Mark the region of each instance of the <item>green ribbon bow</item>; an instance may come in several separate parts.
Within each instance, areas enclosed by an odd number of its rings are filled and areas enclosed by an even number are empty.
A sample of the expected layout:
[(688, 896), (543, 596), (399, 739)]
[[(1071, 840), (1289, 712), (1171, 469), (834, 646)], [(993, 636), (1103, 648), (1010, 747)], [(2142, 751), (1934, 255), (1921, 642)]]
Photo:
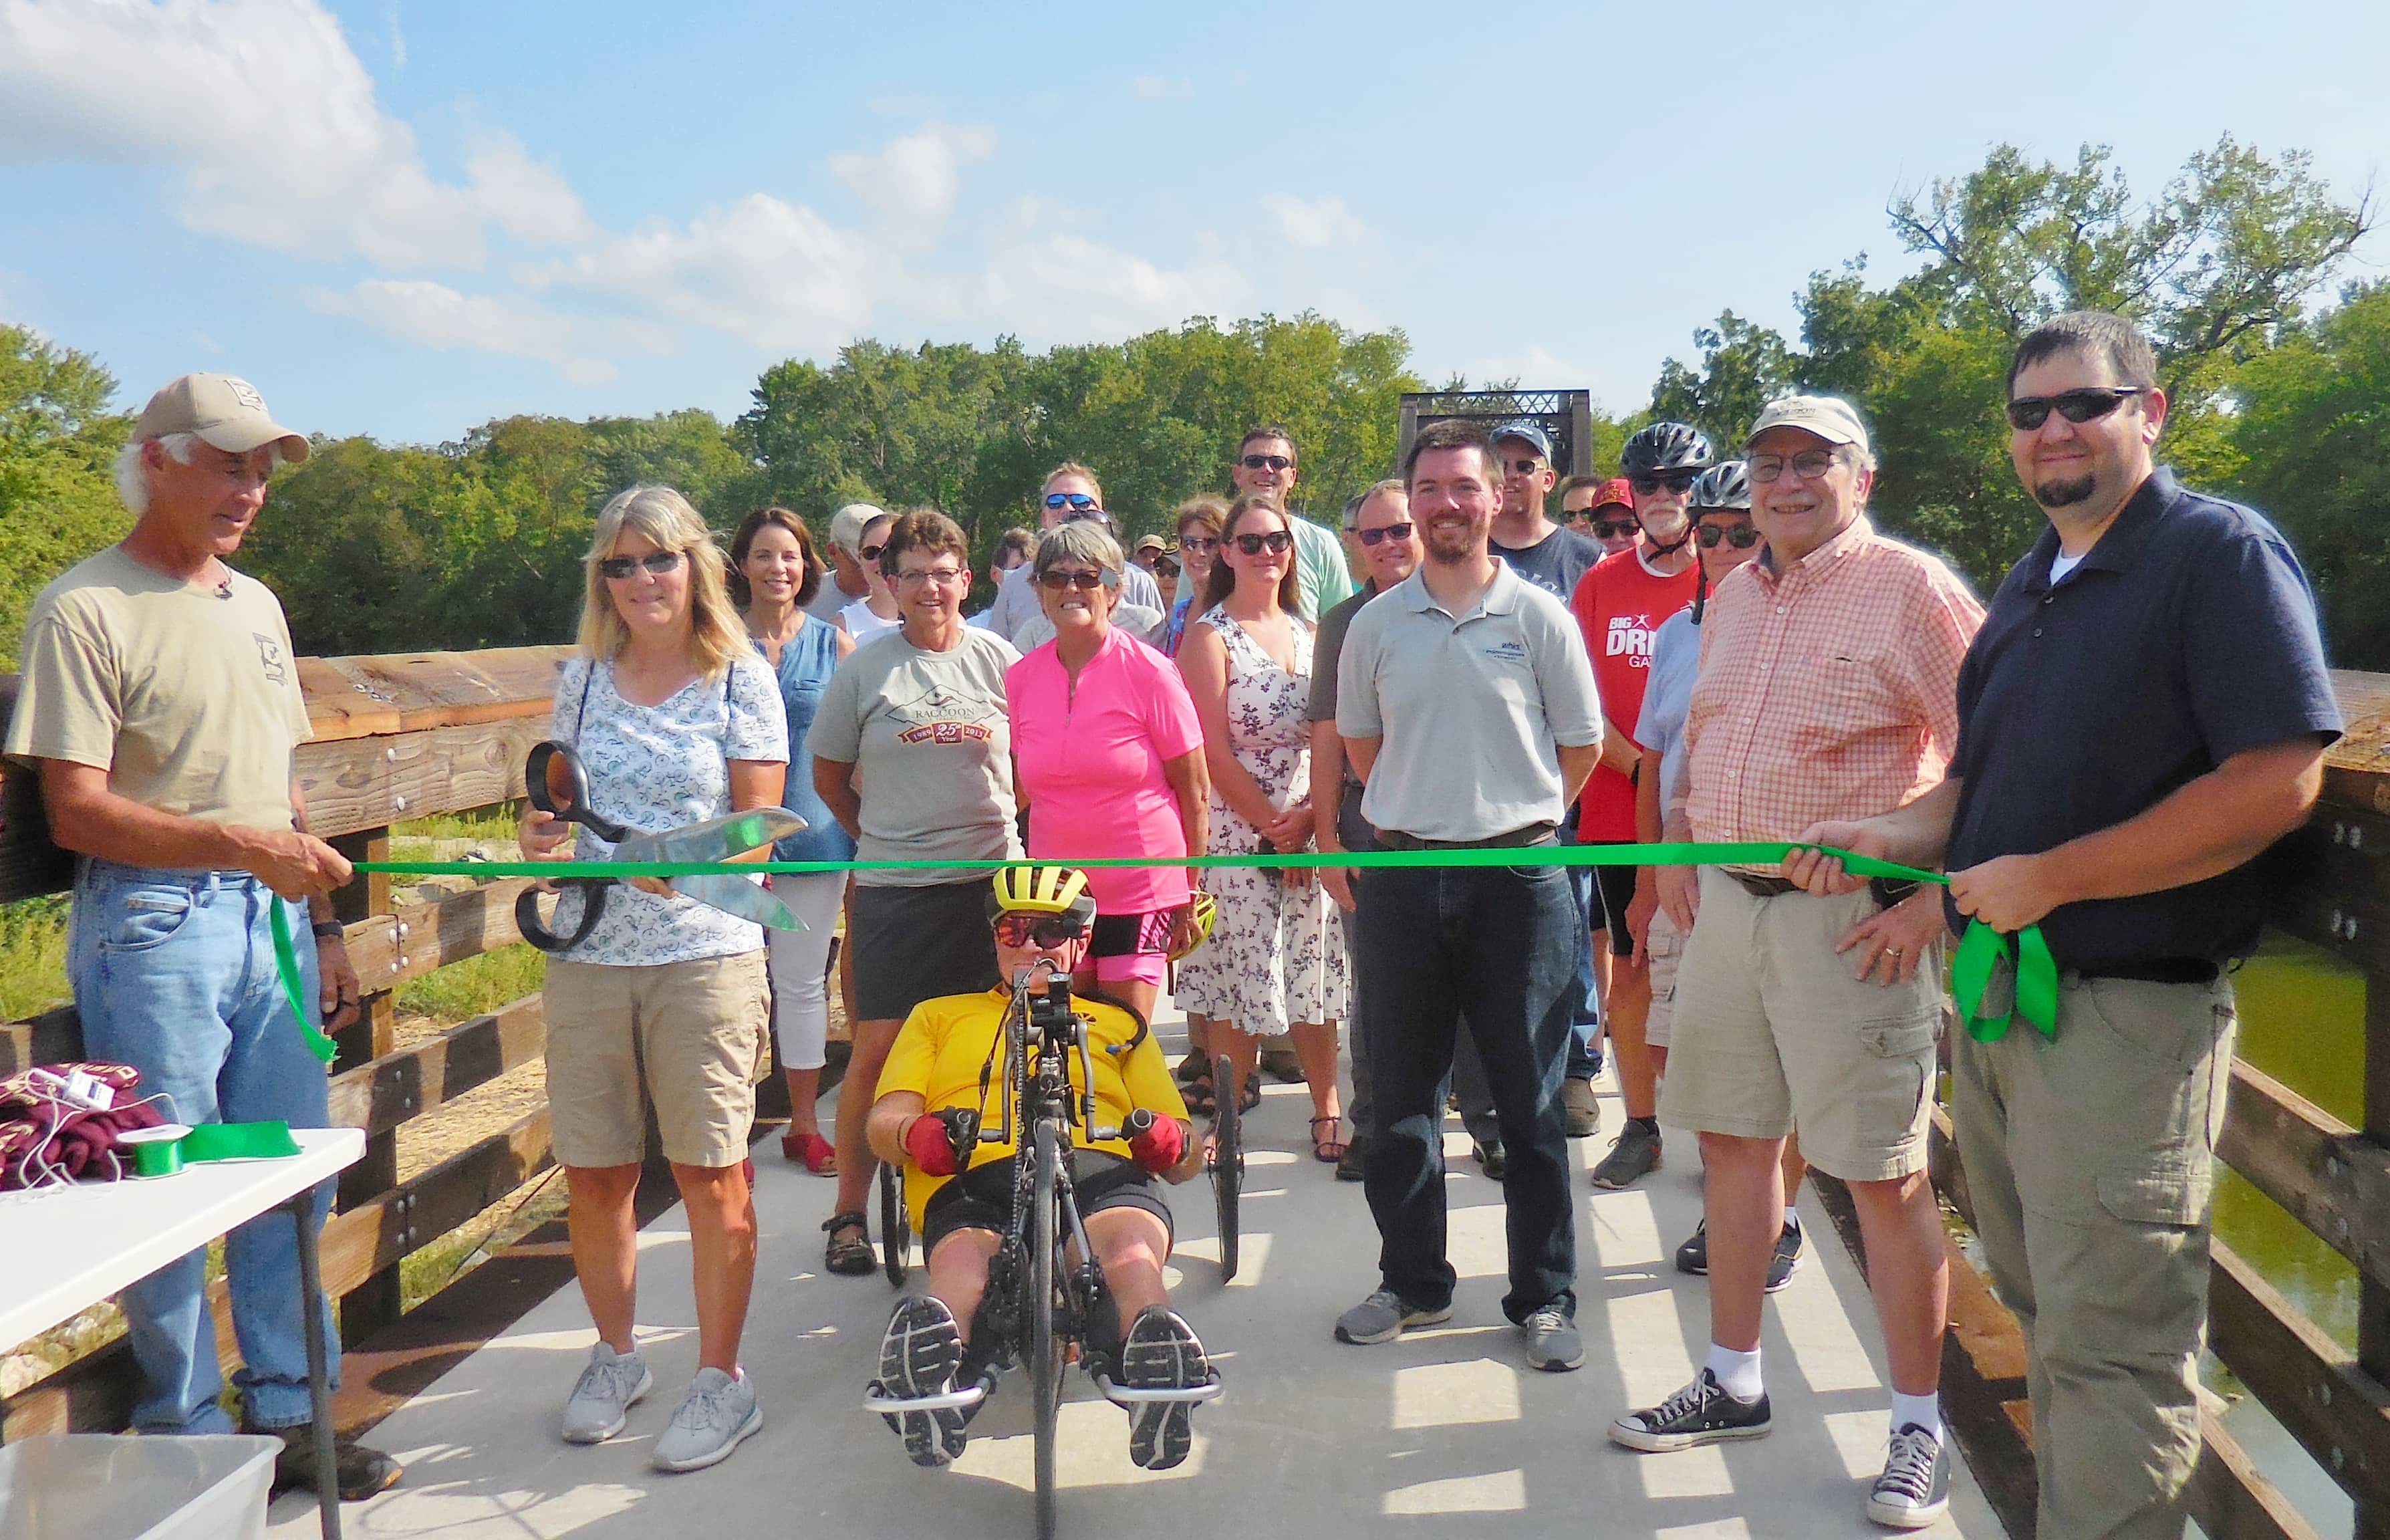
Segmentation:
[[(1993, 1044), (2006, 1034), (2013, 1015), (2022, 1015), (2048, 1039), (2054, 1042), (2059, 971), (2038, 924), (2028, 925), (2011, 938), (1977, 920), (1972, 920), (1951, 961), (1952, 995), (1967, 1008), (1966, 1031), (1977, 1043)], [(2013, 979), (2011, 1008), (1992, 1017), (1984, 1006), (1999, 965), (2008, 965)]]

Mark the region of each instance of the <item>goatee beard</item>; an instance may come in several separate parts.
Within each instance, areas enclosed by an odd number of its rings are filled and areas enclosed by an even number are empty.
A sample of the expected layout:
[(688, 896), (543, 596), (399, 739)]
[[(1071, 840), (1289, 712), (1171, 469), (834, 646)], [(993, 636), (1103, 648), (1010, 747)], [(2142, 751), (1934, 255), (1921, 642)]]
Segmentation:
[(2045, 509), (2055, 509), (2077, 505), (2089, 499), (2096, 489), (2096, 478), (2089, 474), (2070, 480), (2043, 481), (2034, 486), (2033, 494), (2037, 504)]

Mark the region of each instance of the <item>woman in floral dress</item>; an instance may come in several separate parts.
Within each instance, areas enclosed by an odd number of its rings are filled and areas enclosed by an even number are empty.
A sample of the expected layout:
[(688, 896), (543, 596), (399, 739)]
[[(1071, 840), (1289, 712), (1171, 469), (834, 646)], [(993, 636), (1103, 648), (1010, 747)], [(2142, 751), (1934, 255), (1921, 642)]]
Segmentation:
[[(1210, 778), (1210, 853), (1293, 853), (1310, 847), (1308, 699), (1315, 633), (1297, 614), (1297, 584), (1289, 520), (1269, 494), (1248, 493), (1230, 506), (1196, 620), (1188, 623), (1177, 659), (1203, 725)], [(1343, 1154), (1336, 1069), (1336, 1026), (1349, 1007), (1348, 964), (1325, 892), (1308, 870), (1218, 867), (1209, 874), (1219, 912), (1211, 939), (1181, 963), (1176, 996), (1213, 1048), (1230, 1058), (1235, 1085), (1214, 1089), (1248, 1108), (1258, 1100), (1257, 1038), (1290, 1035), (1313, 1098), (1311, 1136), (1315, 1156), (1331, 1163)]]

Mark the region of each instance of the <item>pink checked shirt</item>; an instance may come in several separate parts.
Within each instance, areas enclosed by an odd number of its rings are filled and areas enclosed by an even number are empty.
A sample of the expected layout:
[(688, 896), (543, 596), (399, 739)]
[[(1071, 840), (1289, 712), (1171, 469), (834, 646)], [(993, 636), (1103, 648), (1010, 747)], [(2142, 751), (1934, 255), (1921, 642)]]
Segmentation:
[(1686, 726), (1689, 823), (1696, 841), (1780, 841), (1793, 839), (1818, 820), (1870, 817), (1902, 806), (1943, 779), (1958, 738), (1956, 685), (1960, 663), (1985, 612), (1960, 578), (1933, 556), (1879, 535), (1864, 516), (1780, 575), (1761, 561), (1747, 562), (1721, 582), (1703, 612), (1699, 670)]

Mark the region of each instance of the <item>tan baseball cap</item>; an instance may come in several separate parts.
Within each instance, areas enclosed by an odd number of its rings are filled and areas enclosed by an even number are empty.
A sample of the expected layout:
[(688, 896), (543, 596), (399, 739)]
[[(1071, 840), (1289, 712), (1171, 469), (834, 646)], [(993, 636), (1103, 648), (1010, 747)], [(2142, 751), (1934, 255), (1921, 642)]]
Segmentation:
[(1841, 398), (1824, 395), (1796, 394), (1776, 398), (1766, 405), (1745, 437), (1745, 446), (1769, 430), (1780, 427), (1797, 428), (1832, 444), (1854, 444), (1871, 458), (1872, 449), (1869, 432), (1856, 407)]
[(154, 394), (139, 417), (132, 436), (138, 443), (177, 433), (192, 433), (218, 449), (242, 455), (269, 443), (278, 443), (284, 461), (294, 464), (307, 460), (311, 450), (307, 438), (275, 422), (255, 387), (238, 378), (214, 373), (191, 373), (176, 379)]
[(886, 510), (867, 503), (851, 503), (837, 509), (830, 521), (829, 537), (832, 544), (852, 556), (858, 556), (862, 535), (871, 522), (886, 516)]

